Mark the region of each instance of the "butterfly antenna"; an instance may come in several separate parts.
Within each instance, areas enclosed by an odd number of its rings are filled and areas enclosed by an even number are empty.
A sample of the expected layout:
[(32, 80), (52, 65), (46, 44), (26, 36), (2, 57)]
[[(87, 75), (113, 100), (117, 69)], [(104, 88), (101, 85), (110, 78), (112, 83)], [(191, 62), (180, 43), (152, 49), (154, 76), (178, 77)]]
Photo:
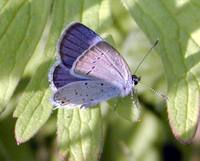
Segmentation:
[(159, 41), (160, 40), (156, 40), (154, 44), (153, 45), (143, 57), (139, 64), (138, 65), (134, 72), (135, 75), (136, 73), (137, 72), (139, 68), (142, 64), (148, 55), (151, 53), (152, 49), (156, 47)]
[(143, 84), (139, 83), (144, 86), (146, 87), (144, 88), (148, 88), (150, 90), (156, 95), (160, 97), (165, 101), (167, 102), (169, 100), (168, 96), (164, 94), (159, 92), (152, 88), (142, 83)]

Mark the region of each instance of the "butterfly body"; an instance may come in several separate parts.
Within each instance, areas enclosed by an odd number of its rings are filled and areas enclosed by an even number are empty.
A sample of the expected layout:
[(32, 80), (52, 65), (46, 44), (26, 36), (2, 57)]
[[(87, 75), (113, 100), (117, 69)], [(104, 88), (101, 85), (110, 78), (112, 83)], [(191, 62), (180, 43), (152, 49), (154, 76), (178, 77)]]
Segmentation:
[(134, 80), (131, 74), (130, 70), (125, 60), (120, 56), (119, 52), (106, 42), (92, 30), (80, 23), (74, 23), (67, 28), (62, 35), (60, 41), (58, 45), (58, 52), (59, 54), (58, 59), (51, 69), (49, 75), (49, 79), (53, 92), (54, 92), (52, 100), (53, 105), (63, 107), (69, 108), (82, 107), (89, 107), (114, 97), (122, 96), (122, 97), (127, 95), (131, 92), (133, 88), (136, 83), (134, 82), (138, 79), (135, 75)]

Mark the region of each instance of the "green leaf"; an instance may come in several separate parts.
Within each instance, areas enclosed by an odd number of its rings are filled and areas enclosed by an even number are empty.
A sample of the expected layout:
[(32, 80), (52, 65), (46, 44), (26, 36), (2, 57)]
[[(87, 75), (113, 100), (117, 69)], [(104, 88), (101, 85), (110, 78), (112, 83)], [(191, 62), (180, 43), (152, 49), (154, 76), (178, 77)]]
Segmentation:
[[(79, 161), (80, 160), (91, 161), (98, 160), (100, 154), (102, 150), (103, 140), (103, 123), (101, 111), (99, 107), (94, 107), (84, 110), (69, 110), (59, 109), (58, 111), (57, 132), (58, 136), (57, 137), (58, 143), (60, 150), (60, 157), (67, 160)], [(112, 23), (110, 15), (110, 6), (108, 0), (99, 1), (101, 0), (89, 1), (91, 0), (83, 0), (81, 8), (82, 8), (81, 18), (82, 22), (93, 29), (94, 29), (100, 26), (99, 30), (107, 29)], [(77, 4), (75, 1), (73, 5)]]
[(103, 121), (101, 115), (101, 111), (99, 107), (93, 107), (92, 109), (82, 110), (76, 109), (78, 110), (71, 110), (59, 109), (58, 114), (58, 118), (57, 125), (58, 127), (57, 138), (60, 149), (60, 157), (64, 159), (68, 158), (66, 159), (77, 161), (91, 161), (98, 160), (100, 154), (102, 150), (103, 142), (103, 125), (102, 127)]
[(137, 95), (134, 95), (132, 99), (132, 96), (128, 96), (121, 98), (119, 98), (116, 108), (116, 110), (119, 116), (121, 116), (126, 119), (132, 122), (135, 122), (140, 120), (141, 106), (139, 102), (138, 97)]
[[(133, 95), (133, 97), (130, 95), (129, 95), (125, 97), (118, 97), (108, 101), (108, 103), (109, 107), (106, 106), (105, 108), (112, 108), (113, 111), (112, 114), (117, 114), (116, 116), (120, 117), (122, 120), (122, 118), (129, 121), (130, 122), (136, 122), (140, 120), (140, 116), (141, 108), (139, 101), (137, 97), (138, 97), (137, 95)], [(116, 113), (113, 113), (114, 112)]]
[(1, 7), (0, 16), (1, 21), (0, 22), (0, 66), (1, 69), (0, 74), (0, 81), (1, 79), (0, 88), (1, 91), (0, 96), (0, 113), (4, 110), (16, 87), (18, 82), (22, 75), (25, 67), (28, 61), (31, 57), (34, 51), (43, 31), (47, 18), (50, 9), (50, 5), (49, 1), (45, 0), (25, 1), (21, 0), (17, 0), (14, 2), (8, 1), (3, 3)]
[[(34, 52), (34, 56), (38, 55), (40, 59), (40, 64), (38, 63), (36, 58), (35, 65), (32, 60), (31, 64), (33, 65), (28, 64), (27, 69), (24, 75), (25, 75), (31, 71), (31, 66), (32, 68), (33, 76), (32, 78), (19, 101), (19, 102), (15, 111), (14, 114), (15, 117), (18, 117), (15, 128), (15, 136), (18, 144), (19, 144), (26, 141), (32, 137), (48, 119), (51, 113), (52, 109), (52, 107), (49, 102), (50, 92), (48, 88), (48, 84), (47, 77), (49, 67), (51, 63), (51, 60), (47, 53), (41, 53), (41, 50), (37, 50)], [(50, 8), (51, 6), (51, 2), (49, 1), (45, 1), (43, 2), (45, 6), (36, 6), (38, 7), (42, 7), (42, 11), (46, 10), (46, 14), (49, 15)], [(48, 43), (47, 41), (45, 51), (48, 52), (47, 47)], [(44, 31), (44, 27), (41, 33), (40, 31), (40, 37)], [(33, 14), (33, 19), (37, 18)], [(37, 70), (35, 69), (38, 65), (39, 66)], [(36, 48), (36, 50), (38, 48), (38, 44), (37, 44)], [(39, 41), (40, 43), (44, 43), (44, 40), (43, 42)], [(54, 50), (52, 50), (53, 52), (54, 54)], [(39, 52), (41, 55), (40, 55), (38, 54)], [(34, 72), (35, 70), (35, 74), (33, 74)]]
[[(18, 117), (16, 124), (15, 130), (15, 134), (17, 142), (20, 143), (24, 142), (31, 138), (41, 127), (47, 120), (51, 114), (52, 108), (50, 101), (51, 92), (50, 91), (48, 81), (48, 73), (50, 66), (52, 63), (52, 59), (55, 54), (55, 49), (57, 42), (59, 36), (65, 23), (64, 18), (68, 19), (69, 17), (73, 18), (73, 16), (67, 13), (67, 18), (64, 14), (65, 8), (64, 10), (63, 5), (70, 6), (70, 5), (65, 4), (65, 1), (59, 1), (54, 3), (50, 23), (49, 35), (46, 39), (44, 52), (42, 58), (41, 56), (40, 65), (33, 76), (24, 93), (20, 100), (15, 112), (14, 111), (14, 116)], [(71, 14), (76, 15), (74, 12)], [(27, 68), (27, 73), (29, 71)], [(48, 25), (47, 23), (47, 27), (49, 27)], [(45, 42), (40, 42), (43, 43)]]
[(200, 40), (199, 31), (200, 23), (199, 18), (200, 10), (200, 4), (198, 0), (184, 1), (173, 0), (165, 1), (155, 0), (151, 1), (145, 0), (141, 1), (131, 0), (124, 0), (123, 3), (141, 28), (153, 43), (158, 38), (160, 41), (158, 51), (163, 63), (168, 85), (168, 95), (169, 99), (167, 103), (169, 120), (172, 129), (175, 136), (180, 140), (184, 142), (188, 142), (192, 140), (196, 132), (199, 114), (199, 100), (200, 96), (199, 89), (200, 75), (199, 71), (200, 67), (200, 56), (199, 50)]
[[(50, 98), (50, 90), (48, 87), (48, 82), (47, 77), (50, 66), (53, 63), (52, 58), (55, 62), (55, 54), (57, 54), (55, 49), (57, 41), (64, 26), (75, 19), (82, 20), (84, 24), (90, 26), (94, 29), (99, 25), (101, 30), (107, 28), (113, 21), (107, 21), (109, 17), (109, 0), (99, 1), (100, 0), (94, 1), (85, 0), (80, 3), (80, 0), (66, 1), (62, 1), (55, 1), (53, 5), (52, 15), (50, 17), (50, 24), (47, 23), (46, 28), (50, 27), (48, 37), (42, 42), (38, 42), (45, 44), (43, 56), (41, 56), (37, 53), (42, 51), (37, 49), (34, 54), (32, 59), (25, 70), (24, 76), (33, 74), (31, 79), (24, 92), (14, 113), (14, 115), (17, 119), (15, 130), (16, 139), (19, 144), (26, 141), (32, 137), (48, 119), (52, 111), (52, 107), (49, 100)], [(68, 110), (59, 110), (58, 117), (58, 143), (61, 148), (60, 152), (63, 158), (68, 151), (71, 155), (72, 159), (77, 160), (83, 157), (87, 160), (92, 160), (97, 159), (102, 147), (102, 127), (101, 112), (99, 108), (95, 108), (95, 109), (79, 111), (74, 110), (75, 115), (71, 116), (75, 123), (76, 124), (68, 129), (62, 127), (68, 123), (66, 117), (62, 115), (62, 111), (66, 113), (71, 112)], [(68, 143), (75, 139), (77, 139), (77, 137), (66, 140), (68, 133), (74, 133), (78, 136), (78, 141), (72, 144)], [(39, 55), (40, 63), (36, 63), (38, 67), (36, 71), (33, 69), (34, 65), (33, 61), (37, 62), (38, 58), (34, 55)], [(81, 124), (81, 132), (80, 130), (77, 124)], [(74, 155), (74, 151), (79, 154)], [(89, 125), (85, 122), (88, 121)], [(87, 137), (84, 136), (88, 133)], [(81, 143), (84, 147), (83, 150)], [(88, 17), (94, 17), (89, 19)]]
[[(49, 65), (48, 63), (46, 66), (42, 66), (43, 68), (44, 69), (40, 68), (39, 69), (36, 76), (32, 78), (36, 80), (32, 79), (30, 83), (26, 89), (24, 94), (23, 95), (20, 99), (20, 101), (17, 107), (18, 113), (18, 117), (15, 128), (15, 136), (18, 144), (19, 144), (26, 141), (32, 137), (47, 120), (49, 117), (51, 113), (52, 109), (52, 107), (49, 100), (50, 96), (50, 90), (46, 89), (47, 87), (48, 89), (48, 84), (46, 79), (42, 78), (45, 71), (47, 75), (46, 69)], [(38, 80), (40, 81), (35, 81)]]

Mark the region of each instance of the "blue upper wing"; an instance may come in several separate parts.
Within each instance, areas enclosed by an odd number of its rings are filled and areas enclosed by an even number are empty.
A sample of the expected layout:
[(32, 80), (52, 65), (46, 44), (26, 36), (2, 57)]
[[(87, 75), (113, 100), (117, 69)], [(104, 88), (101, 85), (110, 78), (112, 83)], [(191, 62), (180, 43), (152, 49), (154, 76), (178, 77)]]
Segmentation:
[(96, 44), (101, 41), (102, 41), (102, 38), (99, 36), (93, 31), (84, 25), (78, 22), (76, 22), (69, 26), (63, 33), (58, 45), (58, 50), (62, 64), (66, 66), (69, 70), (71, 68), (74, 62), (77, 58), (79, 56), (85, 51), (92, 46)]

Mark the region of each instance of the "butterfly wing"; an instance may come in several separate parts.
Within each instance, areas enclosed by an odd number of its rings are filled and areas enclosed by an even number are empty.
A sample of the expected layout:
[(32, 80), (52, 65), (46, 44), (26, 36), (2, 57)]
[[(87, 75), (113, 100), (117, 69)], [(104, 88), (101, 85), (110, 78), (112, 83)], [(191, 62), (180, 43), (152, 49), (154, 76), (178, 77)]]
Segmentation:
[(96, 44), (97, 43), (102, 40), (96, 33), (84, 25), (78, 22), (72, 24), (63, 32), (60, 40), (57, 47), (58, 49), (59, 57), (58, 61), (54, 64), (49, 73), (49, 81), (51, 84), (51, 86), (54, 91), (71, 82), (84, 80), (86, 79), (81, 79), (76, 77), (71, 74), (70, 74), (69, 70), (72, 66), (73, 64), (80, 55), (91, 46)]
[(132, 87), (132, 82), (130, 69), (125, 61), (115, 49), (105, 41), (100, 41), (95, 45), (90, 48), (81, 55), (74, 63), (72, 69), (71, 67), (71, 72), (75, 75), (81, 75), (87, 77), (94, 78), (102, 80), (113, 83), (113, 84), (121, 86), (123, 88), (127, 88), (128, 91), (130, 91)]
[(70, 69), (71, 68), (73, 63), (77, 58), (79, 56), (90, 47), (101, 41), (102, 41), (101, 37), (99, 36), (93, 31), (84, 25), (80, 23), (76, 22), (76, 23), (71, 24), (63, 33), (57, 47), (62, 64), (63, 64), (68, 68)]
[(58, 62), (56, 62), (52, 67), (49, 73), (49, 80), (51, 88), (55, 91), (59, 88), (60, 88), (72, 82), (79, 81), (87, 80), (88, 79), (83, 79), (76, 77), (71, 74), (69, 69), (67, 68), (62, 64)]
[(105, 101), (113, 97), (119, 96), (120, 94), (120, 90), (118, 87), (114, 86), (109, 83), (103, 81), (99, 81), (87, 80), (88, 81), (83, 81), (73, 82), (64, 86), (61, 88), (54, 94), (53, 99), (53, 104), (56, 106), (64, 106), (68, 105), (69, 108), (80, 107), (87, 107), (98, 104), (99, 103), (103, 101)]
[[(49, 80), (51, 83), (54, 91), (53, 102), (56, 106), (60, 106), (66, 105), (75, 106), (79, 105), (88, 106), (96, 104), (100, 102), (119, 95), (123, 96), (128, 94), (132, 87), (130, 71), (127, 64), (124, 60), (114, 48), (107, 43), (99, 36), (93, 31), (87, 27), (80, 23), (74, 23), (67, 28), (63, 33), (61, 38), (58, 44), (59, 57), (57, 62), (52, 68), (49, 75)], [(82, 84), (84, 83), (88, 84), (87, 87)], [(101, 83), (106, 84), (101, 87)], [(75, 90), (80, 92), (75, 92)]]

